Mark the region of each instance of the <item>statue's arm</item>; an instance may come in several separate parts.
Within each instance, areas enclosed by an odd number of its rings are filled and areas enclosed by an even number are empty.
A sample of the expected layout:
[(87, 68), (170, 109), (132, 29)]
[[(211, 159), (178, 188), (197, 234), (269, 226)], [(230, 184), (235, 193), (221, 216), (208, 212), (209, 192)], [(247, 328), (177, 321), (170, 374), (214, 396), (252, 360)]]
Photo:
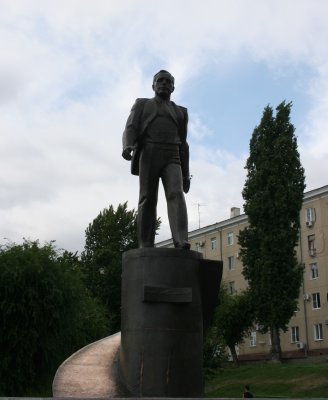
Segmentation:
[(125, 129), (123, 133), (122, 143), (123, 145), (122, 157), (127, 160), (131, 160), (132, 157), (131, 153), (137, 146), (138, 137), (139, 135), (140, 117), (145, 99), (137, 99), (132, 108), (129, 116), (126, 123)]
[(181, 166), (183, 178), (183, 189), (185, 193), (188, 193), (190, 188), (190, 181), (191, 179), (189, 169), (189, 147), (187, 142), (183, 143), (180, 148), (180, 152)]
[(186, 108), (182, 107), (179, 108), (183, 111), (184, 118), (183, 125), (182, 129), (183, 129), (181, 136), (182, 142), (180, 148), (180, 152), (181, 166), (183, 178), (183, 189), (185, 193), (188, 193), (190, 187), (190, 183), (189, 160), (189, 146), (187, 142), (187, 135), (188, 117), (188, 113)]

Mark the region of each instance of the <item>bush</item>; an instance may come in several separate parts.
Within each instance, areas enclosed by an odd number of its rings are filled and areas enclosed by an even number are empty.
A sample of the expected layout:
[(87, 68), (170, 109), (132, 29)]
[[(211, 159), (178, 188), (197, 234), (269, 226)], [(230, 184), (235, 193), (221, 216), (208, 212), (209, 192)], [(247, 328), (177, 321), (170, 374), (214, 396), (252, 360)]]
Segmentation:
[(0, 248), (0, 321), (1, 325), (0, 342), (1, 361), (0, 366), (0, 396), (26, 396), (40, 391), (40, 387), (45, 382), (50, 382), (59, 364), (73, 352), (86, 344), (107, 335), (108, 323), (104, 309), (91, 298), (82, 282), (79, 271), (75, 266), (77, 258), (66, 252), (62, 255), (55, 248), (52, 242), (41, 247), (37, 241), (24, 241), (23, 245), (11, 244)]

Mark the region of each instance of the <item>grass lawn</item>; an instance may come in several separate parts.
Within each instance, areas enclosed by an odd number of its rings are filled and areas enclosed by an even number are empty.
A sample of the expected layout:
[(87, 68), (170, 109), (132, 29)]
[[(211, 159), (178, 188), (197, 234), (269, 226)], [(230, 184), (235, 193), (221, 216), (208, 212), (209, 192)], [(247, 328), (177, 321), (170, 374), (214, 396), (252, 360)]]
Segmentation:
[(320, 363), (300, 363), (288, 362), (280, 364), (273, 364), (267, 363), (252, 365), (244, 365), (237, 367), (230, 366), (226, 368), (215, 371), (206, 379), (205, 392), (205, 397), (234, 397), (241, 398), (244, 386), (246, 384), (250, 385), (251, 391), (255, 397), (287, 397), (292, 398), (311, 397), (328, 398), (328, 361)]

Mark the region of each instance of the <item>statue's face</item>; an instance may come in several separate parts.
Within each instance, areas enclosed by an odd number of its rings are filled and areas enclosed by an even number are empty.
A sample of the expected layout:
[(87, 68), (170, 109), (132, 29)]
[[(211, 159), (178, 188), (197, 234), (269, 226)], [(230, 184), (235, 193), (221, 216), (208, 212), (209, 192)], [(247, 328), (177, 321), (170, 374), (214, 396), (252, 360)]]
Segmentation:
[(171, 75), (164, 73), (163, 74), (159, 74), (154, 82), (152, 87), (156, 94), (160, 96), (161, 97), (169, 97), (170, 95), (174, 90), (174, 83), (172, 79)]

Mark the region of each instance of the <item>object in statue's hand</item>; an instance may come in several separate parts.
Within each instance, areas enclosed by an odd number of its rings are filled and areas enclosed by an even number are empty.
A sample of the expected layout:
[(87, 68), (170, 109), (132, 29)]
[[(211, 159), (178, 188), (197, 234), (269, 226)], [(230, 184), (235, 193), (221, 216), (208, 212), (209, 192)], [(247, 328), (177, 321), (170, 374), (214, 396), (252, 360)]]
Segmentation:
[(191, 180), (190, 177), (184, 177), (183, 180), (183, 189), (184, 193), (188, 193), (190, 188), (190, 184)]

